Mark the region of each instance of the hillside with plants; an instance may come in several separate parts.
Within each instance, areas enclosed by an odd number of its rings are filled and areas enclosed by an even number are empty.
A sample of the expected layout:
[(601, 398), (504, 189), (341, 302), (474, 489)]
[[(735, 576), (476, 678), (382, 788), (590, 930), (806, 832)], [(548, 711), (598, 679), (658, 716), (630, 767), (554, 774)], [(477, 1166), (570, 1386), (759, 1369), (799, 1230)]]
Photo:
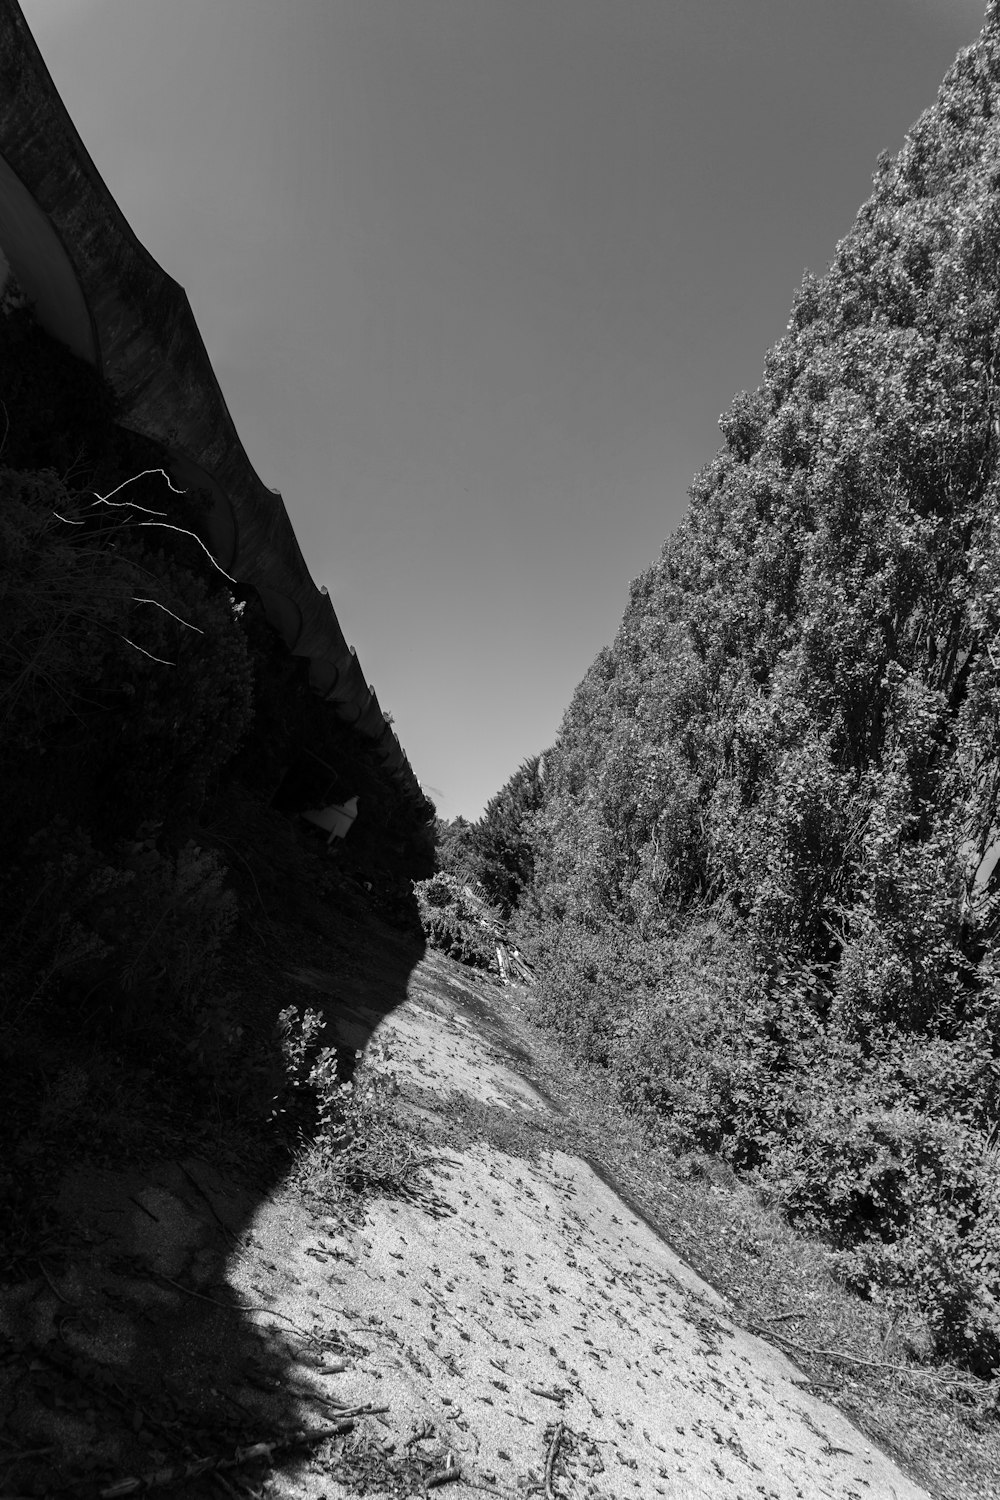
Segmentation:
[(760, 387), (737, 396), (721, 420), (725, 446), (694, 482), (688, 516), (632, 590), (620, 629), (578, 686), (553, 747), (498, 795), (478, 826), (445, 830), (445, 861), (470, 866), (498, 904), (514, 905), (517, 940), (536, 965), (539, 1015), (610, 1072), (620, 1096), (655, 1135), (720, 1154), (799, 1226), (824, 1240), (839, 1277), (865, 1297), (922, 1310), (929, 1357), (953, 1359), (990, 1378), (1000, 1365), (1000, 1000), (997, 947), (1000, 819), (1000, 8), (991, 5), (980, 41), (961, 55), (897, 156), (880, 158), (872, 192), (823, 277), (803, 279), (784, 337), (768, 354)]

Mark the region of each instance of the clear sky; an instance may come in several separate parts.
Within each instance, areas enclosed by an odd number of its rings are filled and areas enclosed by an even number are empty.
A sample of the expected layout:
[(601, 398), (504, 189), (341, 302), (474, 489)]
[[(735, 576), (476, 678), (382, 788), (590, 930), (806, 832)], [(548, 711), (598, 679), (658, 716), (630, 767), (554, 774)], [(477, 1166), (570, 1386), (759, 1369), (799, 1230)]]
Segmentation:
[(550, 744), (575, 685), (620, 622), (629, 583), (654, 557), (683, 512), (691, 478), (720, 445), (716, 419), (738, 389), (756, 386), (767, 347), (781, 335), (802, 270), (822, 271), (866, 195), (878, 151), (897, 148), (958, 50), (977, 36), (986, 0), (20, 0), (83, 141), (141, 241), (187, 292), (241, 438), (263, 481), (281, 490), (315, 580), (325, 585), (420, 779), (445, 815), (474, 817), (525, 756)]

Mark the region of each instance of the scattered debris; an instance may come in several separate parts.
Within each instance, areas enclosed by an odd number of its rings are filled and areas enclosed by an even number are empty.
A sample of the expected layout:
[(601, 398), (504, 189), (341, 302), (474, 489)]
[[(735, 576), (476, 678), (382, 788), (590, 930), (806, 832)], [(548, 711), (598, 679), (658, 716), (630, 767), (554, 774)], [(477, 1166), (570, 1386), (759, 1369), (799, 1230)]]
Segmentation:
[(287, 1448), (316, 1445), (335, 1437), (344, 1435), (352, 1431), (355, 1424), (351, 1418), (327, 1428), (293, 1433), (268, 1442), (258, 1442), (239, 1449), (230, 1457), (192, 1460), (184, 1464), (165, 1467), (150, 1471), (138, 1477), (121, 1479), (98, 1490), (99, 1500), (122, 1500), (126, 1497), (194, 1479), (206, 1474), (232, 1469), (260, 1460), (270, 1460), (275, 1453)]

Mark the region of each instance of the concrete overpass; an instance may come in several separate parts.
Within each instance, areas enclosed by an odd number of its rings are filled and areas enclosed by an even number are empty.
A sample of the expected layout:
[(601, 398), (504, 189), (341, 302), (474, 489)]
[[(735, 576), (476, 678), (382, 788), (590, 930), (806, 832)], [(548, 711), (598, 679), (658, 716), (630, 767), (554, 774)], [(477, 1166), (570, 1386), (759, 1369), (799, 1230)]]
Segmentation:
[(0, 0), (0, 246), (44, 328), (99, 371), (118, 397), (120, 424), (158, 443), (178, 484), (197, 486), (212, 497), (208, 542), (218, 564), (241, 583), (256, 589), (269, 620), (293, 654), (308, 659), (310, 684), (340, 719), (354, 726), (410, 801), (430, 807), (340, 625), (328, 595), (311, 578), (280, 494), (262, 485), (236, 432), (184, 290), (161, 269), (132, 232), (76, 132), (16, 0)]

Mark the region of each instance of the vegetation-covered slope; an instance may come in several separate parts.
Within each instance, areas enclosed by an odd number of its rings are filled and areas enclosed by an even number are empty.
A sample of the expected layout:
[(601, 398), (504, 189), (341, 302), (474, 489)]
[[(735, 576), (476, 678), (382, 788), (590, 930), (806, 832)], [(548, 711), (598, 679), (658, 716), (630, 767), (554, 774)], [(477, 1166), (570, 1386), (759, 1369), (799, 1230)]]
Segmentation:
[(940, 1353), (967, 1359), (984, 1374), (1000, 1361), (1000, 1067), (995, 850), (1000, 822), (1000, 368), (1000, 10), (991, 6), (980, 41), (961, 55), (896, 159), (880, 159), (873, 191), (823, 279), (804, 279), (784, 338), (769, 352), (760, 388), (737, 397), (721, 421), (726, 446), (695, 482), (689, 514), (654, 566), (635, 582), (618, 636), (589, 669), (542, 764), (540, 810), (527, 808), (513, 838), (532, 847), (509, 866), (534, 872), (520, 905), (521, 945), (536, 955), (546, 1016), (609, 1066), (637, 1111), (767, 1179), (791, 1217), (829, 1237), (851, 1282), (867, 1294), (921, 1300)]

